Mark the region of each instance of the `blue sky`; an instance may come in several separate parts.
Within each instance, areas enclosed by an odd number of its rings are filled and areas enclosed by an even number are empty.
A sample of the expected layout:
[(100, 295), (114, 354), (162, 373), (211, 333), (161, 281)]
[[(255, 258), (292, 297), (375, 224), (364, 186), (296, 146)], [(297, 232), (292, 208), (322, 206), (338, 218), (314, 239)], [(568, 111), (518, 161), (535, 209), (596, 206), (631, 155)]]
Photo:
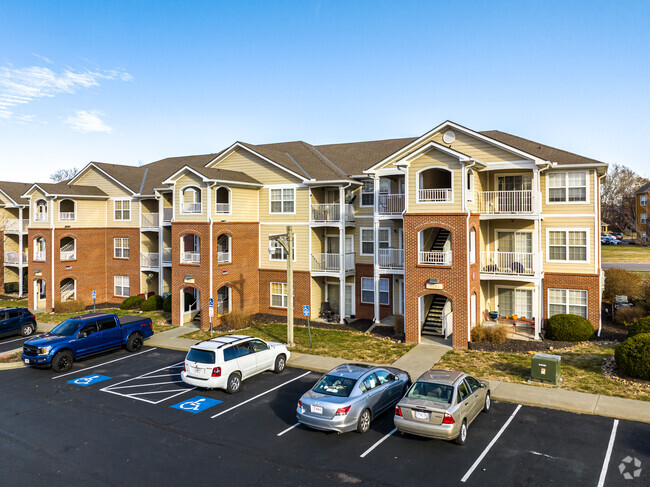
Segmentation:
[(546, 1), (509, 2), (307, 1), (242, 2), (156, 1), (0, 1), (0, 180), (45, 180), (58, 168), (82, 167), (91, 160), (127, 164), (145, 163), (170, 156), (217, 152), (238, 139), (256, 144), (299, 139), (319, 144), (420, 135), (448, 118), (476, 130), (498, 129), (607, 162), (625, 164), (650, 177), (650, 159), (644, 146), (650, 130), (650, 2)]

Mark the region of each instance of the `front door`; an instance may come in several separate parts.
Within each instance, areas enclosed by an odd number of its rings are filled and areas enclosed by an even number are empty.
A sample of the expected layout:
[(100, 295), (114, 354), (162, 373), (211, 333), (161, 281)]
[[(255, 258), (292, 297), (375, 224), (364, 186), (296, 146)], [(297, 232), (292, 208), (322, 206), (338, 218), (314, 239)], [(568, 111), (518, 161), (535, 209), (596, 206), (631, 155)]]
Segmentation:
[(339, 314), (340, 306), (339, 307), (340, 300), (339, 284), (333, 284), (327, 283), (327, 300), (329, 303), (330, 308), (335, 314)]
[(351, 317), (349, 316), (355, 315), (355, 310), (354, 308), (355, 304), (355, 300), (353, 299), (354, 295), (354, 283), (346, 283), (345, 304), (345, 311), (346, 317)]

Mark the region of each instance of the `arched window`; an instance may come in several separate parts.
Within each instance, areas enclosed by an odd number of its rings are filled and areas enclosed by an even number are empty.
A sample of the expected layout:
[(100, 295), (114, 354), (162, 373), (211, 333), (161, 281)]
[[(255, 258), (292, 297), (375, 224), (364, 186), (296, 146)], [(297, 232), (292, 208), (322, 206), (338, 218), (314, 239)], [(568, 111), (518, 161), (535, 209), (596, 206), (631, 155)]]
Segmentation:
[(198, 187), (190, 186), (184, 188), (181, 192), (181, 213), (190, 214), (200, 214), (202, 211), (201, 195), (201, 191)]
[(446, 229), (438, 227), (429, 227), (419, 232), (419, 243), (418, 262), (422, 265), (452, 265), (452, 239), (451, 232)]
[(193, 234), (185, 234), (181, 239), (181, 263), (185, 263), (196, 264), (200, 263), (200, 236)]
[(217, 239), (217, 263), (227, 263), (232, 261), (231, 242), (231, 236), (227, 234), (220, 234)]
[(48, 202), (44, 199), (40, 199), (35, 202), (35, 206), (34, 221), (37, 222), (48, 222)]
[(60, 301), (68, 301), (76, 299), (76, 280), (72, 278), (65, 278), (60, 283)]
[(231, 288), (228, 286), (222, 286), (217, 292), (217, 314), (222, 315), (229, 313), (231, 310)]
[(475, 228), (471, 228), (470, 232), (469, 233), (469, 256), (470, 264), (475, 264), (476, 262), (476, 232)]
[(220, 214), (231, 214), (231, 190), (226, 187), (220, 187), (216, 189), (215, 196), (215, 213)]
[(76, 203), (72, 200), (68, 199), (64, 199), (59, 202), (59, 221), (75, 221), (76, 217)]
[(422, 203), (425, 202), (449, 202), (453, 201), (453, 174), (451, 170), (435, 167), (423, 170), (418, 173), (418, 202)]
[(33, 257), (35, 261), (42, 261), (46, 260), (46, 241), (44, 237), (36, 237), (34, 240), (34, 255)]
[(60, 261), (75, 260), (76, 258), (76, 239), (72, 237), (65, 237), (60, 240)]
[(474, 172), (472, 169), (468, 169), (467, 174), (467, 200), (471, 202), (475, 201), (474, 200)]

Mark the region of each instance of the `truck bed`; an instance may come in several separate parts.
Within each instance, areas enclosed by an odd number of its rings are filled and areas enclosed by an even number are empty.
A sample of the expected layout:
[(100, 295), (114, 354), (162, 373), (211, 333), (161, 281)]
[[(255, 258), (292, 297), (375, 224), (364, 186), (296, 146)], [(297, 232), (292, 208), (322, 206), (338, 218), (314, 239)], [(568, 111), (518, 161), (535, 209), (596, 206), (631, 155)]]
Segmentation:
[(143, 316), (141, 317), (129, 315), (130, 316), (126, 316), (118, 317), (119, 322), (121, 326), (124, 326), (129, 324), (147, 319), (147, 317)]

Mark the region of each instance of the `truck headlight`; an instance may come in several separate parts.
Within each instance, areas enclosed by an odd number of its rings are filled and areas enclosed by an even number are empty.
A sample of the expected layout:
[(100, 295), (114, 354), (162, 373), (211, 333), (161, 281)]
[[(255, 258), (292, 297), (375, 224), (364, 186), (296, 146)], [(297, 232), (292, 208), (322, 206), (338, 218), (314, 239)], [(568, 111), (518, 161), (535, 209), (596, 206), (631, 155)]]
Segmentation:
[(52, 346), (48, 346), (46, 347), (39, 347), (38, 352), (39, 355), (48, 355), (52, 348)]

